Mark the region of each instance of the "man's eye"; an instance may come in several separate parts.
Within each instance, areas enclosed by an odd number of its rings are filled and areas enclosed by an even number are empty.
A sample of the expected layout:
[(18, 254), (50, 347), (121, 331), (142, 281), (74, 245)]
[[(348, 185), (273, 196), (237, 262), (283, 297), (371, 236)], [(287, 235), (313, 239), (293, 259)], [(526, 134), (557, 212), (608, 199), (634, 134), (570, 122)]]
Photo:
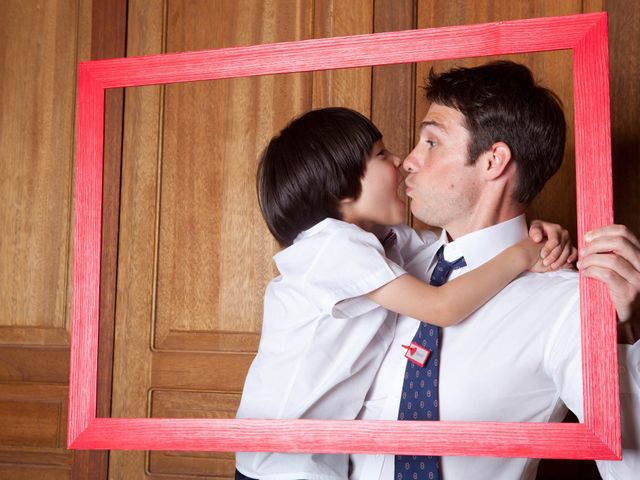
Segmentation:
[(432, 140), (425, 140), (425, 141), (430, 148), (432, 148), (436, 146), (436, 142)]

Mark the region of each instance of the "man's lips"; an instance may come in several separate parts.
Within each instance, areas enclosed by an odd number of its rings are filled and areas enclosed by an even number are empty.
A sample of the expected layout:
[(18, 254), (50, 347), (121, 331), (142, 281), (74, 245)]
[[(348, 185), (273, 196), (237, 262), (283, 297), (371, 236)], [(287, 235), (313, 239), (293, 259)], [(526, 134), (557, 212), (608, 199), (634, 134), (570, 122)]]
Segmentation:
[(407, 196), (411, 193), (412, 189), (411, 185), (405, 181), (405, 193)]

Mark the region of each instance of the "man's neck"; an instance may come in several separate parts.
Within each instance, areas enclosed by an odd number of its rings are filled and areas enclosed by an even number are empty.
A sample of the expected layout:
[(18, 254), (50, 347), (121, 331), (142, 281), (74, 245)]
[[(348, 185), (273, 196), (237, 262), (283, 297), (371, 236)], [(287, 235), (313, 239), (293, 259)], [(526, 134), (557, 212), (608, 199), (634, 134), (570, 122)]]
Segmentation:
[(452, 240), (468, 234), (512, 219), (524, 213), (524, 208), (520, 206), (500, 204), (496, 207), (496, 205), (486, 205), (478, 204), (468, 215), (458, 218), (446, 225), (442, 226), (447, 232), (449, 236)]

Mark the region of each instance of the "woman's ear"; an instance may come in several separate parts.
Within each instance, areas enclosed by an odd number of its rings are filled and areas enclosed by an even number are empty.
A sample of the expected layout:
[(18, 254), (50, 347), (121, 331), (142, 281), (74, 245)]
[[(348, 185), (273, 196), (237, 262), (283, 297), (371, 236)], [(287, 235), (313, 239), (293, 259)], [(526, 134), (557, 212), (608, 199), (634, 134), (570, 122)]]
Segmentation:
[(510, 147), (505, 142), (495, 142), (488, 151), (483, 154), (486, 179), (493, 180), (497, 179), (512, 170), (508, 168), (513, 164), (512, 160)]

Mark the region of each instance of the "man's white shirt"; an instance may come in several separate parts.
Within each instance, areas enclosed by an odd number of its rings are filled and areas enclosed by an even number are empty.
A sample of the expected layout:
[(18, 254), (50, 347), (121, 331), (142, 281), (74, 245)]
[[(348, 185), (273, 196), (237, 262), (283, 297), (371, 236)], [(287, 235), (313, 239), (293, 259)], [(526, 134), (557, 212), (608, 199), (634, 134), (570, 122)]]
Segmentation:
[[(561, 422), (569, 408), (582, 419), (582, 381), (579, 310), (578, 275), (572, 269), (544, 274), (525, 273), (460, 324), (442, 329), (439, 399), (441, 420), (525, 422)], [(623, 462), (597, 462), (604, 479), (640, 479), (640, 342), (631, 347), (621, 346), (620, 357), (625, 377), (621, 382), (621, 398), (623, 405)], [(366, 400), (359, 418), (392, 420), (397, 418), (406, 360), (403, 346), (412, 340), (419, 324), (416, 319), (399, 316), (395, 336)], [(444, 258), (451, 261), (464, 255), (467, 267), (454, 271), (452, 278), (478, 267), (528, 235), (525, 217), (521, 216), (467, 235), (445, 245)], [(506, 480), (535, 478), (538, 460), (517, 458), (467, 457), (442, 457), (442, 473), (445, 480)], [(393, 480), (394, 457), (386, 455), (353, 455), (352, 480)], [(434, 265), (433, 255), (446, 240), (444, 231), (441, 238), (404, 266), (408, 272), (427, 280)]]

